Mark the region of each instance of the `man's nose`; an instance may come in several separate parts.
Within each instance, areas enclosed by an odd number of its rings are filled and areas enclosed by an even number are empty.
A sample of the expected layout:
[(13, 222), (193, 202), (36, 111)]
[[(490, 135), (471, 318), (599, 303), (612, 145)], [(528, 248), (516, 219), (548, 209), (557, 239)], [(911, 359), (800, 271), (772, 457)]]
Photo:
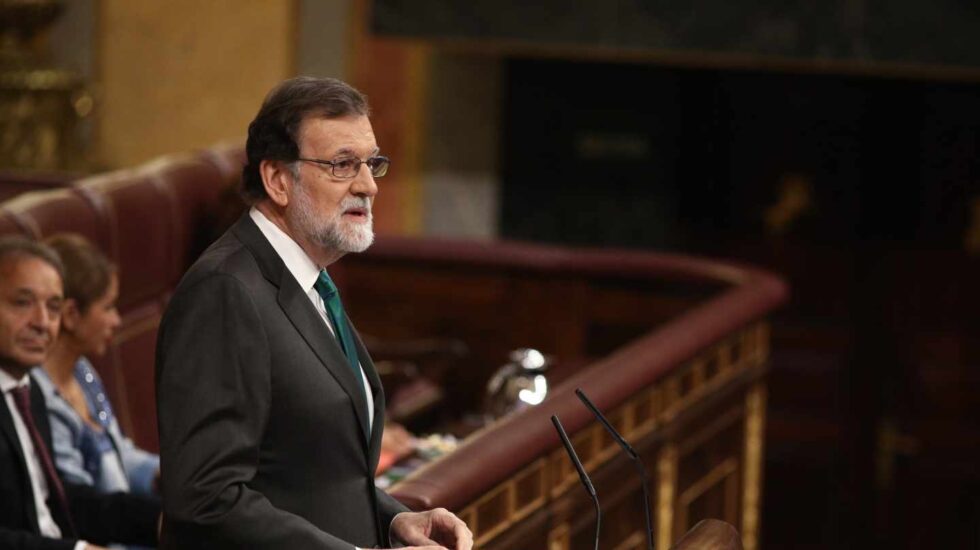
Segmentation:
[(361, 163), (358, 172), (351, 186), (351, 193), (357, 195), (372, 197), (377, 194), (378, 188), (374, 177), (369, 166), (365, 163)]
[(46, 304), (39, 302), (33, 310), (31, 317), (31, 324), (35, 327), (41, 329), (46, 329), (52, 322), (58, 318), (59, 314), (52, 312)]

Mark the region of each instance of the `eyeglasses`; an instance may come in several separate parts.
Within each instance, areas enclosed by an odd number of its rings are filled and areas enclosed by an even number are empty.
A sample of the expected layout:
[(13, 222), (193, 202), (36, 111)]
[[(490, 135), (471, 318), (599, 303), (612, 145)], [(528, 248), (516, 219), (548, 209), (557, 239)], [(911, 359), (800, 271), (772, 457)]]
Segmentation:
[(342, 179), (351, 179), (357, 176), (362, 164), (367, 165), (373, 177), (378, 178), (383, 177), (387, 172), (390, 165), (390, 159), (384, 156), (373, 156), (363, 160), (355, 157), (349, 158), (343, 158), (335, 160), (325, 160), (305, 158), (297, 158), (298, 161), (304, 161), (329, 166), (332, 174), (335, 178)]

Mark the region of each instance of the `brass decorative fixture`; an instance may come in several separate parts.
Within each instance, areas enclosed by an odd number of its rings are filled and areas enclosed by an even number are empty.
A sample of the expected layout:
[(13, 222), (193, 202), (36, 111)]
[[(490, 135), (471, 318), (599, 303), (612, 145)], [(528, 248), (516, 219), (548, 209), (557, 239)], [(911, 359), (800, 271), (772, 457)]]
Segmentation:
[(64, 3), (60, 0), (0, 0), (0, 169), (79, 170), (83, 163), (78, 127), (80, 119), (92, 110), (92, 98), (84, 89), (81, 77), (74, 72), (52, 66), (43, 47), (44, 32), (63, 13)]

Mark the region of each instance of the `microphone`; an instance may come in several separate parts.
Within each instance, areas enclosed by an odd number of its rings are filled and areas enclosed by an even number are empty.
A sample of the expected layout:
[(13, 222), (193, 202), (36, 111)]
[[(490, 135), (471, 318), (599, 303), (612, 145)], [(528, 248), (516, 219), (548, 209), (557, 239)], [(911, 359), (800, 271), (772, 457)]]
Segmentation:
[(601, 512), (597, 495), (592, 483), (577, 455), (560, 421), (556, 415), (552, 415), (551, 419), (565, 448), (568, 455), (578, 472), (581, 482), (591, 497), (595, 506), (596, 514), (595, 541), (594, 546), (595, 550), (599, 549), (599, 538), (601, 518)]
[(634, 463), (641, 478), (646, 526), (647, 550), (653, 550), (652, 523), (650, 507), (649, 480), (646, 470), (638, 454), (627, 441), (623, 438), (602, 413), (586, 396), (580, 388), (576, 388), (575, 393), (618, 444)]

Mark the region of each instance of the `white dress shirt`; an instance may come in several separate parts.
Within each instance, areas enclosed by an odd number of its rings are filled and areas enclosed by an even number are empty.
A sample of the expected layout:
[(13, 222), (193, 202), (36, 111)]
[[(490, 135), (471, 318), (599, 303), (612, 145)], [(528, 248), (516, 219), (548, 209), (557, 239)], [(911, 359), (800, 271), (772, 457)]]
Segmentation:
[[(31, 485), (40, 534), (48, 538), (61, 539), (62, 533), (46, 503), (49, 492), (48, 484), (44, 474), (29, 431), (14, 401), (12, 390), (22, 387), (30, 387), (30, 376), (25, 374), (20, 380), (14, 378), (4, 370), (0, 368), (0, 384), (6, 405), (10, 413), (20, 445), (24, 455)], [(86, 546), (85, 541), (78, 541), (73, 550), (83, 550)]]
[[(249, 215), (284, 263), (299, 285), (305, 292), (331, 333), (336, 337), (336, 333), (330, 322), (323, 299), (314, 287), (321, 270), (295, 241), (267, 218), (260, 211), (253, 207), (249, 210)], [(361, 378), (366, 398), (369, 417), (369, 429), (373, 429), (374, 413), (374, 406), (372, 390), (364, 372), (363, 367), (359, 362)]]

